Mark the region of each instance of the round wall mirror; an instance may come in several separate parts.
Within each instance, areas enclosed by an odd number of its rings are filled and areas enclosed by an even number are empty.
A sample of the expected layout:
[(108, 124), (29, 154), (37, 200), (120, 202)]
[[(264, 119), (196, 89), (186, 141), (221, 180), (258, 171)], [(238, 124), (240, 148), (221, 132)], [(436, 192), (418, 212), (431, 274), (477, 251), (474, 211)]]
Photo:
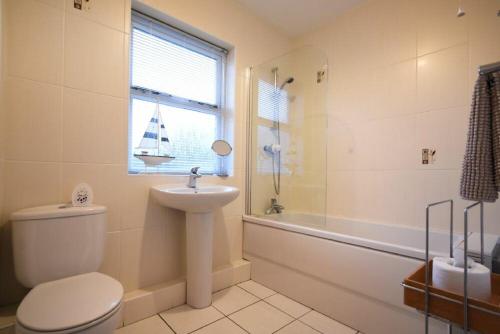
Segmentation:
[(218, 140), (214, 141), (211, 148), (217, 155), (221, 156), (225, 156), (229, 155), (232, 151), (232, 147), (231, 146), (227, 141), (223, 140)]

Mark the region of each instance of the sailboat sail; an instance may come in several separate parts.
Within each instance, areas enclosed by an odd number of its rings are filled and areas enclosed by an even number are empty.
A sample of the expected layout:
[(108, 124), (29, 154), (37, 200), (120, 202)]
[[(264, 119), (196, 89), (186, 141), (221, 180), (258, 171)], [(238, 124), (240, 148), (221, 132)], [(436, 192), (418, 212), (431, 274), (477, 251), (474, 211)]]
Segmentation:
[(165, 126), (162, 120), (159, 110), (159, 105), (157, 104), (155, 112), (149, 122), (134, 156), (142, 160), (147, 165), (158, 165), (172, 160), (176, 157), (170, 155), (171, 150), (169, 138), (168, 138)]
[[(145, 132), (138, 148), (143, 149), (156, 149), (158, 146), (157, 141), (158, 143), (158, 120), (156, 112), (155, 113), (150, 120), (147, 128)], [(162, 126), (164, 126), (163, 123)]]
[(160, 124), (160, 149), (163, 149), (166, 153), (171, 152), (171, 147), (169, 139), (167, 135), (166, 129), (161, 117), (161, 115), (159, 112), (158, 117)]

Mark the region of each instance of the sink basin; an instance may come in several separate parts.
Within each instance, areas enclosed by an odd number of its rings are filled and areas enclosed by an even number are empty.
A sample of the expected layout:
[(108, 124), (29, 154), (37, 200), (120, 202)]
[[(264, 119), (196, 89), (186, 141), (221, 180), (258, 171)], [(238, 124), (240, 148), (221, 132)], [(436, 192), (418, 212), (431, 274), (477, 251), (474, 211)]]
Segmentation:
[(216, 209), (226, 205), (235, 199), (239, 194), (239, 189), (234, 187), (217, 185), (201, 185), (196, 188), (189, 188), (184, 185), (160, 185), (158, 186), (154, 186), (151, 190), (154, 197), (161, 205), (188, 212), (197, 213), (211, 212)]
[(160, 185), (151, 187), (152, 196), (163, 206), (185, 211), (186, 215), (186, 254), (187, 270), (186, 281), (187, 285), (186, 292), (187, 303), (194, 308), (204, 308), (210, 306), (212, 299), (212, 258), (213, 250), (212, 246), (213, 240), (213, 211), (233, 201), (239, 194), (239, 189), (234, 187), (217, 185), (201, 185), (196, 188), (190, 188), (184, 185)]

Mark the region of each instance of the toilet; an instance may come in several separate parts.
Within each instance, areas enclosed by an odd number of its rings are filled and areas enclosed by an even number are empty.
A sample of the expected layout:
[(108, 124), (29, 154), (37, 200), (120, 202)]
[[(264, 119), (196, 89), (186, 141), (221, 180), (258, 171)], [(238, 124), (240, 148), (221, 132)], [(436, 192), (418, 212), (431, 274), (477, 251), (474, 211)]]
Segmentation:
[(44, 206), (20, 210), (11, 215), (15, 272), (20, 283), (31, 290), (22, 301), (16, 313), (16, 332), (21, 334), (50, 333), (64, 334), (69, 333), (102, 334), (113, 333), (121, 319), (123, 288), (120, 282), (104, 274), (96, 272), (102, 263), (107, 228), (106, 223), (106, 207), (97, 205), (82, 207), (74, 207), (65, 204)]

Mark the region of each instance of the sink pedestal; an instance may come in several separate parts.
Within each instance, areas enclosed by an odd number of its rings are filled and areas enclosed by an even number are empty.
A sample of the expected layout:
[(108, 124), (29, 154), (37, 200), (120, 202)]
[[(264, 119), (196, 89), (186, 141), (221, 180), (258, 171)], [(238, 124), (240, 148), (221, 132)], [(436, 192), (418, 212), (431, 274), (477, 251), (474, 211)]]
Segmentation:
[(187, 263), (187, 304), (195, 308), (204, 308), (210, 306), (212, 302), (212, 267), (213, 219), (213, 213), (194, 213), (186, 212), (186, 229)]
[(152, 195), (160, 205), (186, 212), (186, 238), (187, 282), (187, 304), (195, 308), (204, 308), (210, 306), (212, 301), (212, 255), (214, 211), (235, 200), (239, 194), (239, 190), (234, 187), (218, 185), (202, 185), (196, 188), (192, 188), (181, 185), (160, 185), (151, 188)]

